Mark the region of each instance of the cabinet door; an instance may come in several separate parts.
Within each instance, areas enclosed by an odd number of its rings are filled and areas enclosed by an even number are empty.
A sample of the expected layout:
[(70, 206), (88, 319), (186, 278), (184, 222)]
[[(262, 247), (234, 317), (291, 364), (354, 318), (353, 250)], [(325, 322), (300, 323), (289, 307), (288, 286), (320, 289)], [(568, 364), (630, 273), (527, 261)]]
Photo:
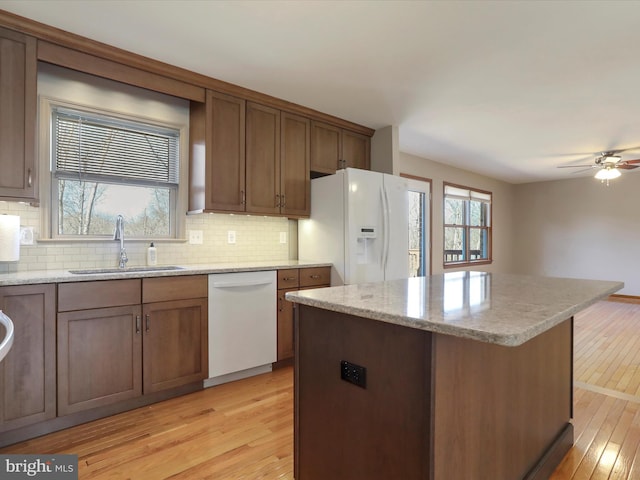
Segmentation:
[(208, 375), (208, 329), (207, 298), (152, 303), (144, 305), (143, 387), (145, 394), (180, 386), (205, 379)]
[(206, 110), (206, 149), (205, 190), (206, 194), (205, 209), (210, 210), (235, 211), (244, 211), (246, 190), (245, 185), (245, 100), (215, 92), (207, 91)]
[(247, 190), (246, 199), (246, 211), (254, 213), (279, 214), (280, 208), (280, 111), (275, 109), (252, 103), (247, 103), (246, 181)]
[(0, 366), (0, 431), (5, 431), (53, 418), (56, 414), (55, 323), (55, 285), (25, 285), (0, 287), (0, 309), (11, 318), (14, 324), (14, 344)]
[(342, 168), (340, 163), (342, 151), (341, 144), (341, 129), (331, 125), (319, 122), (311, 122), (311, 147), (310, 170), (316, 172), (330, 174), (335, 173), (337, 169)]
[(36, 39), (0, 28), (0, 171), (0, 198), (24, 200), (36, 200), (37, 192), (35, 146), (36, 132)]
[(365, 135), (363, 135), (343, 130), (342, 133), (342, 153), (341, 157), (346, 167), (350, 167), (368, 170), (370, 167), (370, 138)]
[(281, 200), (281, 213), (292, 216), (310, 216), (310, 120), (306, 118), (284, 112), (281, 112), (281, 186), (280, 190)]
[(142, 372), (141, 368), (142, 350), (142, 322), (140, 305), (126, 306), (58, 313), (58, 412), (60, 416), (133, 398), (142, 395)]
[(277, 360), (280, 361), (294, 357), (293, 315), (293, 303), (286, 300), (284, 295), (289, 291), (295, 291), (298, 289), (290, 289), (286, 290), (277, 290)]

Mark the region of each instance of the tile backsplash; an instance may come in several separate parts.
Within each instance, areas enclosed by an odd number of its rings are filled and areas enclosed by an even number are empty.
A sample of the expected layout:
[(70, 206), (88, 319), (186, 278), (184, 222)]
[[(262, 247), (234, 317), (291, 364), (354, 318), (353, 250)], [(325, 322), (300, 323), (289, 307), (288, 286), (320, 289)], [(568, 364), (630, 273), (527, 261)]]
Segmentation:
[[(150, 241), (153, 240), (157, 249), (158, 265), (192, 265), (224, 262), (280, 261), (297, 258), (297, 221), (279, 217), (249, 216), (240, 214), (206, 214), (190, 215), (186, 217), (186, 237), (189, 238), (189, 230), (202, 231), (203, 244), (191, 244), (187, 241), (167, 241), (150, 239), (148, 242), (126, 239), (126, 224), (125, 224), (125, 246), (129, 258), (128, 266), (146, 265), (146, 253)], [(34, 245), (21, 245), (19, 262), (0, 262), (0, 273), (47, 269), (104, 268), (118, 266), (119, 243), (113, 240), (73, 241), (38, 241), (40, 226), (40, 209), (20, 203), (0, 202), (0, 214), (20, 215), (20, 225), (33, 227), (35, 240)], [(235, 232), (235, 244), (228, 244), (228, 231)], [(287, 243), (280, 243), (283, 232)]]

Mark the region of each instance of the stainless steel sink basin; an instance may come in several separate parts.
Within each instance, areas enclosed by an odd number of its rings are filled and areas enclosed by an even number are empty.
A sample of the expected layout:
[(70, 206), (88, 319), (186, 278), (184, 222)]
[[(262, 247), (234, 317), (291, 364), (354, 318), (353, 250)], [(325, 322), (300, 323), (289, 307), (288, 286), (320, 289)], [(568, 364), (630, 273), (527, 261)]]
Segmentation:
[(118, 273), (141, 272), (168, 271), (177, 270), (181, 270), (185, 267), (173, 266), (141, 266), (139, 267), (130, 267), (122, 269), (117, 267), (113, 268), (82, 269), (74, 270), (69, 270), (69, 273), (76, 274), (99, 274)]

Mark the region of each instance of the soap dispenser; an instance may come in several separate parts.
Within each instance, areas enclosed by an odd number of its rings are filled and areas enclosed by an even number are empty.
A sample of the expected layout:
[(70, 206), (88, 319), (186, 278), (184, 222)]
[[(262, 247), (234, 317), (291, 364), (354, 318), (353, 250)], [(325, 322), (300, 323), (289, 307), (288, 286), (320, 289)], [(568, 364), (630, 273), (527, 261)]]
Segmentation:
[(152, 266), (158, 265), (157, 264), (157, 252), (153, 242), (151, 242), (149, 248), (148, 246), (147, 255), (147, 265)]

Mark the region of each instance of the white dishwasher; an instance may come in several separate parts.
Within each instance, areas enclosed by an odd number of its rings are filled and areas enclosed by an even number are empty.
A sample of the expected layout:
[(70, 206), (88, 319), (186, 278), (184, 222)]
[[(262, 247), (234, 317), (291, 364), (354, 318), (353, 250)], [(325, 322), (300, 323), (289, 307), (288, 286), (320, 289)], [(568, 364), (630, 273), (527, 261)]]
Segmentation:
[(276, 310), (277, 276), (275, 271), (259, 271), (216, 274), (210, 274), (208, 278), (209, 364), (209, 378), (204, 383), (205, 387), (211, 386), (271, 371), (271, 363), (277, 361), (277, 315)]

